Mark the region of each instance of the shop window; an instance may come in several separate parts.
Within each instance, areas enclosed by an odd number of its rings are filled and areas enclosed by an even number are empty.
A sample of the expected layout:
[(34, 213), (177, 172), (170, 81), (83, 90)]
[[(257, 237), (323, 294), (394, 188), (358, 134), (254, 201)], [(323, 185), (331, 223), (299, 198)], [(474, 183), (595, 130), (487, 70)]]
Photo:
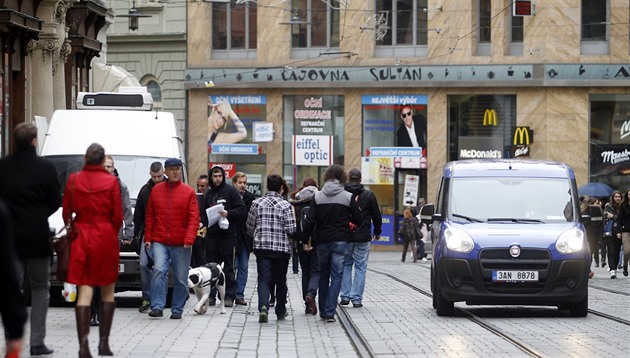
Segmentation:
[(622, 95), (609, 94), (605, 95), (590, 95), (590, 171), (589, 182), (604, 182), (615, 188), (624, 189), (630, 187), (630, 154), (628, 150), (630, 143), (630, 95)]
[[(427, 18), (430, 11), (440, 11), (440, 10), (428, 8), (428, 0), (400, 0), (396, 1), (386, 0), (376, 0), (376, 14), (384, 14), (387, 20), (387, 30), (384, 36), (376, 39), (376, 57), (393, 57), (426, 56), (427, 52), (428, 36), (427, 32), (429, 31)], [(440, 29), (431, 29), (439, 33)]]
[(152, 95), (153, 103), (153, 108), (162, 108), (162, 90), (156, 78), (152, 76), (146, 77), (142, 80), (143, 85), (147, 87), (147, 91)]
[(511, 149), (516, 121), (516, 95), (450, 95), (448, 99), (448, 125), (449, 131), (448, 160), (483, 158), (503, 158), (508, 156)]
[(306, 177), (313, 177), (321, 184), (321, 179), (325, 170), (332, 164), (344, 165), (344, 96), (313, 95), (311, 96), (284, 96), (283, 150), (284, 176), (288, 183), (293, 184), (293, 189), (299, 187)]
[(478, 15), (477, 22), (478, 20), (477, 35), (477, 56), (489, 56), (491, 53), (491, 18), (492, 20), (491, 11), (491, 0), (479, 0), (478, 5)]
[(247, 2), (243, 4), (222, 3), (214, 2), (212, 6), (212, 59), (256, 59), (257, 35), (257, 6), (255, 2)]
[(297, 58), (308, 58), (314, 56), (318, 56), (324, 49), (333, 48), (339, 48), (340, 21), (339, 0), (333, 0), (325, 2), (320, 0), (292, 0), (292, 17), (290, 23), (291, 28), (292, 50), (292, 57)]
[(609, 0), (582, 0), (581, 7), (581, 53), (584, 55), (601, 55), (609, 53), (608, 36), (609, 38)]
[[(266, 96), (262, 95), (212, 95), (208, 96), (207, 110), (208, 116), (207, 120), (208, 124), (207, 136), (208, 140), (208, 163), (226, 163), (236, 171), (241, 171), (243, 165), (264, 165), (266, 161), (266, 142), (260, 141), (253, 129), (258, 130), (256, 122), (267, 122), (266, 103)], [(264, 174), (263, 170), (257, 174)]]

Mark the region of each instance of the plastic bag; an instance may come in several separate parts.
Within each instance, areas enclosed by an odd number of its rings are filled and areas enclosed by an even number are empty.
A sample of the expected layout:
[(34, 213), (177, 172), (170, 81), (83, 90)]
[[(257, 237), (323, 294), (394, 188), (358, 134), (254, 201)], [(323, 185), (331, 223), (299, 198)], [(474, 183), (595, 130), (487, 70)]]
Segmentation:
[(70, 283), (64, 282), (63, 287), (62, 294), (66, 302), (74, 302), (76, 301), (77, 293), (76, 285)]
[(229, 228), (229, 222), (227, 218), (223, 217), (221, 217), (218, 223), (220, 228), (225, 230)]

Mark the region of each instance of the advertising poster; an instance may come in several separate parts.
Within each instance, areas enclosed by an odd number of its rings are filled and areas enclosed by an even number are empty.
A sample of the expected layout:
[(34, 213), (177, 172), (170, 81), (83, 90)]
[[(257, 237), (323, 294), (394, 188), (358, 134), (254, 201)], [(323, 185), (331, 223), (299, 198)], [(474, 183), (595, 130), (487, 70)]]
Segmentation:
[(420, 177), (416, 175), (406, 175), (404, 183), (404, 190), (402, 202), (402, 206), (415, 206), (417, 199), (418, 194)]
[(315, 135), (295, 135), (293, 138), (293, 165), (320, 166), (330, 166), (333, 162), (333, 136)]
[(234, 154), (257, 155), (260, 151), (259, 146), (256, 142), (254, 136), (253, 124), (257, 122), (264, 122), (266, 118), (266, 96), (262, 95), (229, 95), (224, 96), (216, 95), (210, 95), (208, 98), (208, 132), (207, 136), (208, 140), (208, 153), (223, 154)]
[(362, 157), (361, 171), (363, 175), (362, 182), (363, 184), (376, 185), (393, 185), (394, 181), (394, 157)]

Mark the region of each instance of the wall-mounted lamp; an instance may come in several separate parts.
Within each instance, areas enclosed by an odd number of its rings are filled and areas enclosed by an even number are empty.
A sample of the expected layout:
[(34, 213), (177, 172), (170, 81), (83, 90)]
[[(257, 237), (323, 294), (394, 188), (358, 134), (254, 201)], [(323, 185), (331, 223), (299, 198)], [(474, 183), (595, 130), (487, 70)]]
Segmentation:
[(129, 19), (129, 29), (135, 32), (138, 28), (139, 17), (151, 17), (151, 15), (145, 15), (141, 13), (140, 12), (135, 6), (135, 1), (136, 0), (132, 1), (132, 7), (129, 9), (128, 14), (121, 15), (117, 15), (117, 17), (128, 17)]
[(426, 13), (429, 11), (435, 10), (439, 10), (440, 12), (443, 11), (443, 7), (440, 5), (439, 7), (433, 8), (425, 8), (427, 7), (422, 8), (422, 11)]
[(291, 21), (279, 23), (285, 25), (293, 25), (310, 24), (307, 21), (302, 19), (299, 15), (299, 9), (293, 9), (292, 12), (293, 14), (290, 20)]

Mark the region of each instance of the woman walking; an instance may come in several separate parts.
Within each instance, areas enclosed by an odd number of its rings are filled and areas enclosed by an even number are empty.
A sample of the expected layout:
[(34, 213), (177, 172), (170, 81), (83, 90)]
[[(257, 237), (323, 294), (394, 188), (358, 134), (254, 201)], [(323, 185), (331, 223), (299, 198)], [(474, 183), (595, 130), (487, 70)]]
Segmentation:
[(620, 233), (620, 228), (617, 220), (622, 200), (622, 193), (616, 189), (612, 194), (608, 203), (604, 207), (604, 217), (607, 222), (612, 221), (612, 227), (610, 231), (605, 233), (605, 235), (609, 235), (607, 242), (608, 246), (607, 249), (609, 273), (611, 279), (616, 279), (617, 269), (619, 262), (619, 255), (621, 247), (621, 238), (616, 234)]
[(630, 258), (630, 190), (627, 190), (623, 196), (621, 204), (619, 208), (619, 212), (617, 218), (618, 224), (620, 227), (619, 232), (616, 237), (621, 240), (621, 245), (623, 245), (624, 254), (623, 259), (623, 275), (628, 277), (628, 262)]
[(403, 237), (403, 243), (402, 262), (405, 262), (406, 258), (407, 251), (410, 244), (411, 244), (411, 250), (413, 258), (413, 262), (416, 263), (417, 262), (416, 241), (420, 239), (418, 232), (419, 232), (420, 228), (418, 219), (412, 215), (411, 209), (405, 209), (403, 213), (404, 214), (404, 218), (401, 224), (401, 230)]
[(104, 168), (105, 150), (101, 145), (94, 143), (86, 150), (83, 171), (69, 175), (63, 199), (63, 218), (65, 223), (74, 216), (74, 227), (78, 232), (77, 237), (72, 241), (68, 274), (68, 281), (78, 286), (78, 298), (76, 308), (76, 319), (79, 343), (80, 344), (79, 357), (91, 357), (88, 342), (91, 313), (91, 305), (94, 287), (101, 287), (101, 301), (100, 308), (101, 320), (99, 328), (100, 340), (98, 350), (99, 355), (112, 356), (108, 341), (115, 307), (114, 296), (114, 286), (118, 276), (119, 250), (118, 233), (123, 221), (120, 187), (116, 178)]

